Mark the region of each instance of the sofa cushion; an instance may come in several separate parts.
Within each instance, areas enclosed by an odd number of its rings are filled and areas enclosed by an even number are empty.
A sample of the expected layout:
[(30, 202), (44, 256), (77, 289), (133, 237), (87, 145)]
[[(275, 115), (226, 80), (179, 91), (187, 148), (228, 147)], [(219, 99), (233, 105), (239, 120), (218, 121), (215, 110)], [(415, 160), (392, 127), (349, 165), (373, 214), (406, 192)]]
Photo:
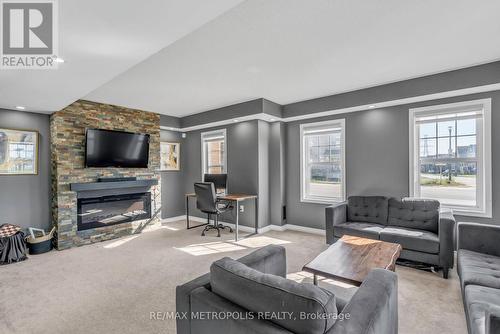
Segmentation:
[(387, 202), (389, 203), (388, 218), (388, 225), (423, 230), (438, 234), (439, 209), (440, 205), (439, 201), (422, 199), (408, 198), (400, 199), (392, 198)]
[(500, 290), (492, 288), (474, 285), (466, 285), (464, 292), (465, 307), (467, 311), (467, 315), (470, 328), (470, 334), (482, 334), (486, 333), (485, 329), (486, 323), (486, 315), (492, 307), (496, 308), (500, 307)]
[[(291, 316), (267, 319), (295, 333), (326, 333), (335, 323), (337, 312), (335, 295), (329, 291), (320, 288), (312, 284), (300, 283), (277, 276), (263, 273), (246, 266), (239, 262), (226, 257), (213, 263), (210, 269), (211, 276), (210, 280), (212, 291), (216, 294), (252, 312), (270, 312), (277, 315), (281, 312), (290, 312)], [(321, 315), (298, 321), (293, 318), (299, 319), (302, 312), (308, 314)]]
[(339, 238), (346, 234), (349, 235), (368, 238), (373, 239), (379, 239), (379, 234), (385, 226), (385, 225), (376, 224), (372, 223), (358, 222), (348, 222), (346, 223), (334, 225), (334, 236)]
[(387, 224), (388, 206), (388, 198), (381, 196), (350, 196), (348, 199), (347, 220), (353, 222), (365, 222), (381, 224)]
[(439, 253), (439, 239), (437, 234), (431, 232), (401, 227), (391, 226), (383, 229), (380, 233), (380, 240), (400, 244), (403, 248), (403, 249), (435, 254)]
[(500, 257), (471, 251), (462, 249), (459, 249), (457, 258), (458, 266), (458, 273), (463, 286), (471, 284), (500, 289)]

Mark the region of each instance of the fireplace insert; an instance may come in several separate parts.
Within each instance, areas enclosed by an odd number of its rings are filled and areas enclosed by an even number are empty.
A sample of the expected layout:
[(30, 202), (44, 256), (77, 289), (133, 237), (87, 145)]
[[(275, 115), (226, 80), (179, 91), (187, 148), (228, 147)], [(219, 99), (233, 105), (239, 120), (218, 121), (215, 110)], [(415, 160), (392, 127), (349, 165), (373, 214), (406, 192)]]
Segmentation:
[(145, 193), (139, 193), (120, 195), (106, 196), (94, 198), (84, 198), (78, 199), (77, 206), (77, 227), (79, 231), (118, 224), (151, 218), (151, 194), (147, 192)]

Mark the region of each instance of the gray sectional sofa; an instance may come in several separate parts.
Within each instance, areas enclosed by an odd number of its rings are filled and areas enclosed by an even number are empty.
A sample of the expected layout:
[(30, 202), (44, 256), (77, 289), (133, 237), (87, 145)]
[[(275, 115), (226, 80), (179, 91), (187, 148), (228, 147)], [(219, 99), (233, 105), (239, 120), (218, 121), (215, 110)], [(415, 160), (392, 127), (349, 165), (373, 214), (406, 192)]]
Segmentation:
[(346, 202), (326, 207), (326, 241), (330, 245), (345, 234), (397, 243), (401, 245), (403, 249), (399, 258), (424, 263), (436, 266), (443, 269), (443, 277), (447, 279), (449, 270), (454, 264), (454, 249), (455, 219), (450, 211), (440, 212), (440, 202), (433, 200), (406, 198), (400, 199), (381, 196), (350, 196)]
[(372, 271), (350, 299), (343, 299), (339, 293), (334, 293), (309, 283), (300, 283), (286, 279), (286, 260), (285, 249), (281, 246), (269, 245), (237, 260), (224, 258), (213, 263), (209, 273), (176, 288), (177, 334), (223, 333), (227, 334), (264, 333), (268, 334), (289, 333), (314, 334), (318, 333), (339, 334), (396, 334), (398, 330), (397, 277), (395, 273), (380, 268)]
[(460, 280), (469, 334), (500, 334), (500, 226), (471, 223), (458, 223), (458, 245), (457, 268)]

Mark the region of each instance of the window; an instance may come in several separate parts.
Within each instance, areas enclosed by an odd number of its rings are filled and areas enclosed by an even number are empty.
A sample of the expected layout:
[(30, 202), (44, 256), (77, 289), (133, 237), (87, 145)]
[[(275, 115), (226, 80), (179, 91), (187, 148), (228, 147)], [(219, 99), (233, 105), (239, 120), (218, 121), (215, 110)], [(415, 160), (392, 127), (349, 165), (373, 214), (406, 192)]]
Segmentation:
[(226, 152), (226, 129), (219, 130), (201, 133), (202, 157), (202, 166), (203, 174), (220, 174), (227, 173)]
[(301, 147), (301, 200), (305, 202), (326, 203), (330, 203), (333, 201), (343, 201), (345, 198), (345, 179), (344, 156), (345, 119), (332, 121), (304, 124), (300, 125)]
[(440, 201), (443, 207), (452, 208), (456, 214), (491, 217), (491, 99), (480, 100), (420, 108), (410, 110), (410, 195), (417, 197), (435, 199)]

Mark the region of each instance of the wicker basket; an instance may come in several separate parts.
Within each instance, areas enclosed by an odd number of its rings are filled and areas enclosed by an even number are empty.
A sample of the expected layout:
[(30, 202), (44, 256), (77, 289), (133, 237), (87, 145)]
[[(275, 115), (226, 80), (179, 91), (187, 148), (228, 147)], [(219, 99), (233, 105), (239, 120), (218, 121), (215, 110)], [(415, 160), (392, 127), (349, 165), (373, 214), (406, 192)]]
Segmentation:
[(28, 243), (29, 254), (32, 255), (41, 254), (50, 251), (52, 248), (52, 238), (55, 231), (55, 227), (54, 226), (48, 235), (37, 237), (28, 236), (26, 239), (27, 245)]

